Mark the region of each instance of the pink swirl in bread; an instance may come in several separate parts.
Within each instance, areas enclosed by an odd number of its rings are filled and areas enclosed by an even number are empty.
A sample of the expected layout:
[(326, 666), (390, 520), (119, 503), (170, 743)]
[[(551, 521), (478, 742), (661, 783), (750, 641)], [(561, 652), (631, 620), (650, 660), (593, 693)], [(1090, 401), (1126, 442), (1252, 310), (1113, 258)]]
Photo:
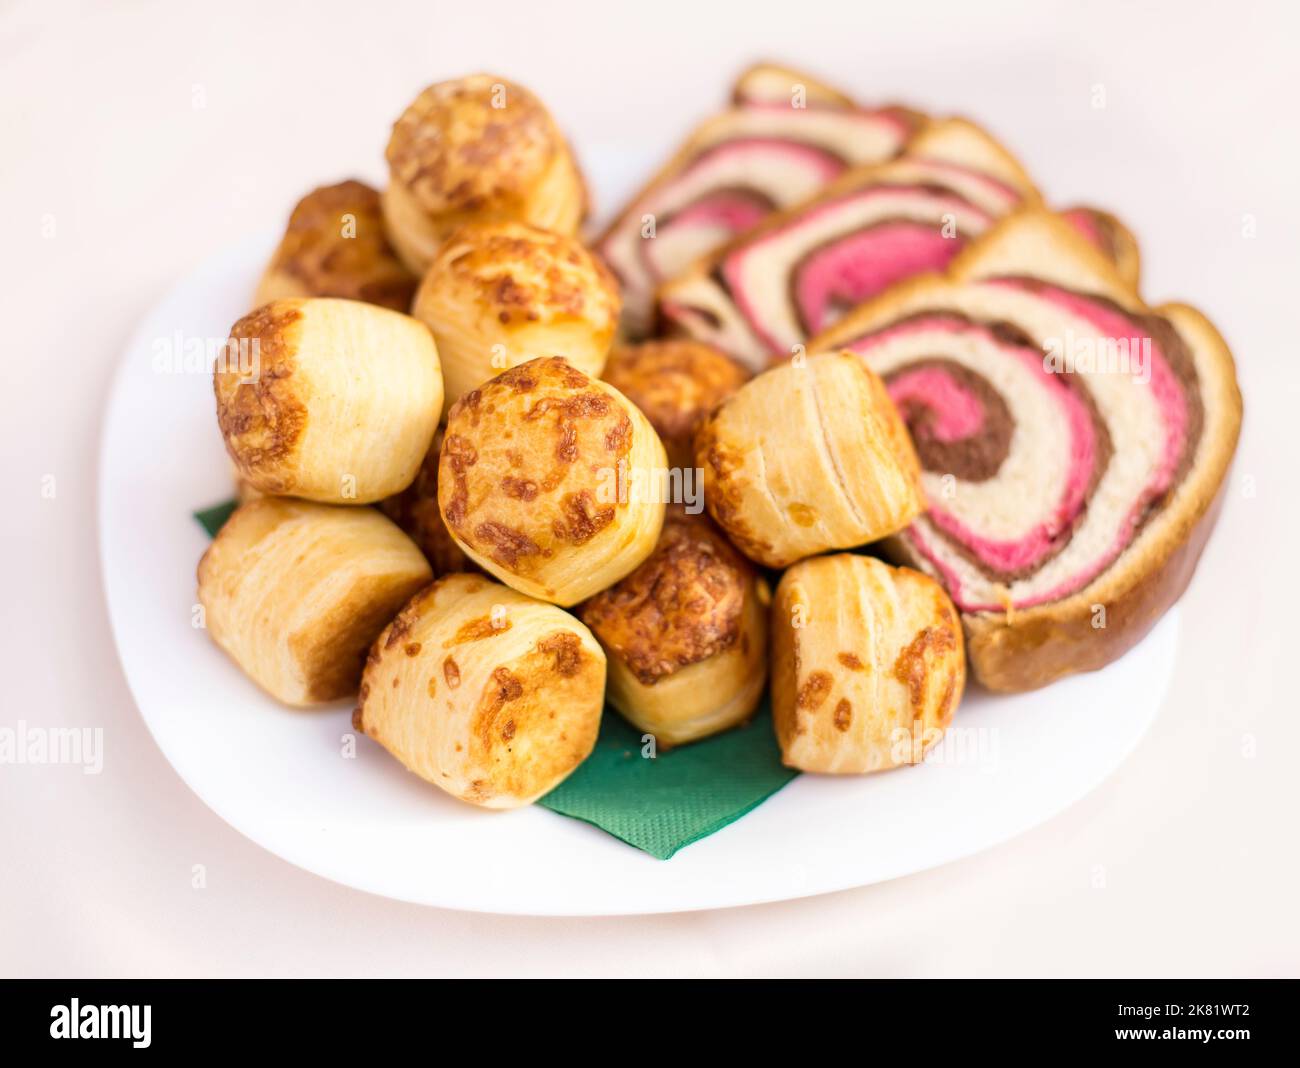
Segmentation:
[(963, 615), (975, 675), (993, 689), (1026, 689), (1107, 663), (1137, 641), (1183, 590), (1212, 521), (1213, 506), (1237, 440), (1241, 408), (1230, 353), (1211, 325), (1194, 310), (1178, 304), (1151, 310), (1068, 221), (1037, 209), (1020, 212), (996, 226), (942, 275), (916, 279), (865, 305), (810, 342), (810, 350), (847, 348), (860, 354), (882, 378), (907, 422), (922, 468), (929, 510), (887, 546), (890, 554), (939, 578)]
[(811, 336), (831, 326), (841, 315), (896, 283), (925, 272), (942, 270), (965, 246), (1005, 214), (1037, 199), (1037, 192), (1012, 158), (992, 138), (966, 121), (956, 119), (933, 123), (913, 139), (901, 159), (851, 170), (810, 201), (770, 218), (660, 288), (661, 314), (675, 328), (717, 346), (756, 371), (774, 359), (786, 358)]
[(625, 332), (632, 337), (644, 336), (651, 329), (655, 287), (773, 212), (812, 197), (848, 167), (887, 160), (897, 154), (916, 125), (914, 114), (898, 108), (864, 109), (814, 80), (764, 65), (746, 73), (736, 87), (734, 104), (698, 127), (667, 165), (638, 193), (597, 241), (595, 246), (618, 276), (623, 288)]

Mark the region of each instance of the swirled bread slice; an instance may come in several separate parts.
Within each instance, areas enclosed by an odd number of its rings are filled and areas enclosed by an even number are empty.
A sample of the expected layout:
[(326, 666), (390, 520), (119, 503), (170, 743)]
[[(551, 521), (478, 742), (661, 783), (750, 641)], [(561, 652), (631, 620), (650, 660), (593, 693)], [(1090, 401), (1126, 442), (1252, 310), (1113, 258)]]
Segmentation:
[(1121, 278), (1135, 290), (1140, 286), (1140, 251), (1135, 237), (1115, 215), (1097, 208), (1088, 206), (1076, 206), (1061, 210), (1060, 215), (1104, 254), (1114, 265)]
[[(810, 201), (769, 217), (659, 289), (660, 309), (671, 327), (719, 347), (756, 371), (773, 359), (786, 358), (809, 337), (829, 327), (852, 307), (921, 272), (941, 270), (970, 242), (1011, 211), (1038, 204), (1039, 195), (1021, 165), (996, 139), (967, 119), (953, 118), (931, 121), (909, 141), (902, 155), (891, 162), (851, 169)], [(1136, 243), (1115, 217), (1085, 207), (1071, 212), (1071, 222), (1100, 249), (1128, 257), (1136, 271)]]
[(1040, 208), (1009, 216), (953, 262), (946, 274), (914, 278), (854, 311), (808, 344), (811, 351), (848, 349), (861, 355), (882, 378), (905, 418), (922, 465), (929, 511), (886, 545), (888, 554), (939, 578), (962, 613), (973, 671), (986, 687), (1007, 692), (1035, 688), (1068, 674), (1102, 667), (1137, 642), (1185, 589), (1216, 515), (1215, 505), (1236, 445), (1242, 412), (1232, 356), (1216, 329), (1196, 310), (1180, 303), (1147, 308), (1114, 267), (1067, 222)]
[(665, 166), (631, 200), (594, 244), (623, 285), (623, 328), (630, 337), (644, 336), (651, 328), (655, 286), (675, 276), (698, 258), (778, 209), (806, 200), (850, 166), (882, 161), (895, 156), (918, 123), (916, 114), (901, 108), (864, 109), (838, 91), (802, 74), (764, 63), (744, 73), (735, 86), (732, 104), (697, 127)]

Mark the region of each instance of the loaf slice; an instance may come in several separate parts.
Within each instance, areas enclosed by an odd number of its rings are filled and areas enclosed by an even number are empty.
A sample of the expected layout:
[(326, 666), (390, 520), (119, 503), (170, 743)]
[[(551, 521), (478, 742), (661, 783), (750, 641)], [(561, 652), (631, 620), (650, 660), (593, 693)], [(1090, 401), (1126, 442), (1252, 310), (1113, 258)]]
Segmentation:
[(787, 358), (812, 335), (828, 327), (846, 311), (897, 282), (925, 271), (942, 270), (966, 245), (1006, 214), (1039, 199), (1033, 184), (1013, 157), (993, 137), (965, 119), (946, 119), (930, 123), (911, 139), (901, 159), (852, 169), (808, 202), (774, 215), (697, 263), (659, 290), (660, 312), (671, 327), (716, 346), (756, 371), (775, 359)]
[(1136, 238), (1114, 214), (1091, 206), (1077, 206), (1061, 210), (1060, 215), (1111, 260), (1121, 278), (1136, 291), (1140, 282), (1140, 253)]
[(865, 304), (808, 343), (810, 351), (849, 349), (860, 354), (881, 377), (905, 417), (920, 459), (930, 511), (885, 544), (886, 554), (939, 578), (961, 612), (974, 676), (989, 689), (1003, 691), (1030, 690), (1072, 673), (1100, 668), (1140, 640), (1184, 590), (1207, 537), (1238, 436), (1242, 410), (1231, 353), (1208, 319), (1184, 304), (1147, 308), (1113, 265), (1067, 221), (1042, 209), (1026, 209), (999, 223), (940, 275), (918, 277)]
[(847, 96), (805, 75), (765, 63), (745, 72), (735, 86), (733, 104), (696, 128), (664, 167), (629, 202), (595, 244), (623, 286), (624, 333), (636, 339), (651, 329), (655, 287), (722, 243), (774, 211), (807, 199), (850, 166), (883, 161), (896, 155), (917, 124), (916, 114), (900, 108), (867, 109), (857, 106)]

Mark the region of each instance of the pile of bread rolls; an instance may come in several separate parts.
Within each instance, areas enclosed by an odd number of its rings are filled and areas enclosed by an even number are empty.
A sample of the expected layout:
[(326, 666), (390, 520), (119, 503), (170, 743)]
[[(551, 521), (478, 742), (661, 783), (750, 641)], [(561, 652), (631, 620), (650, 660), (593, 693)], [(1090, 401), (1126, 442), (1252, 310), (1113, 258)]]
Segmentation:
[(616, 278), (577, 236), (589, 204), (583, 177), (551, 114), (526, 88), (483, 74), (429, 87), (398, 118), (387, 148), (389, 183), (381, 193), (353, 180), (312, 192), (298, 206), (256, 293), (256, 307), (231, 327), (231, 341), (254, 354), (253, 367), (216, 367), (217, 421), (238, 476), (241, 504), (199, 562), (199, 594), (210, 635), (259, 686), (287, 705), (311, 706), (356, 694), (353, 724), (413, 772), (459, 799), (489, 808), (517, 808), (549, 792), (591, 753), (606, 702), (665, 749), (746, 724), (768, 690), (784, 762), (807, 772), (864, 773), (916, 762), (950, 722), (966, 681), (959, 616), (938, 584), (922, 574), (849, 552), (901, 530), (925, 508), (917, 460), (904, 425), (876, 374), (848, 352), (801, 356), (755, 377), (707, 344), (677, 339), (622, 343)]

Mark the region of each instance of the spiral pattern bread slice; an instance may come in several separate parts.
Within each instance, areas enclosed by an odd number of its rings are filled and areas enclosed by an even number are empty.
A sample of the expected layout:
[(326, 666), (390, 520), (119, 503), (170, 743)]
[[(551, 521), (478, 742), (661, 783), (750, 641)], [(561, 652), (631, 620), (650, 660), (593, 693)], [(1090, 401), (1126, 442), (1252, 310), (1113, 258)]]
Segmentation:
[(1112, 262), (1120, 278), (1131, 288), (1138, 289), (1140, 281), (1140, 252), (1136, 238), (1115, 215), (1092, 206), (1075, 206), (1061, 211), (1060, 215)]
[(902, 159), (852, 170), (809, 202), (773, 216), (662, 287), (658, 293), (663, 317), (673, 326), (699, 340), (713, 344), (756, 371), (775, 358), (789, 357), (796, 347), (833, 322), (840, 314), (898, 281), (925, 271), (942, 269), (969, 242), (1010, 211), (1037, 198), (1035, 188), (1013, 158), (989, 135), (963, 119), (934, 122), (913, 138)]
[(952, 264), (948, 274), (915, 279), (866, 304), (808, 344), (813, 348), (854, 350), (882, 377), (907, 422), (922, 465), (929, 512), (888, 544), (892, 554), (940, 579), (962, 614), (972, 666), (979, 680), (994, 690), (1026, 690), (1110, 662), (1139, 640), (1185, 588), (1213, 521), (1214, 507), (1238, 437), (1242, 409), (1231, 354), (1213, 326), (1194, 309), (1176, 303), (1148, 309), (1103, 256), (1063, 219), (1037, 208), (1007, 218)]
[(911, 114), (899, 109), (871, 110), (857, 107), (847, 97), (802, 75), (765, 65), (748, 71), (737, 84), (735, 104), (700, 125), (667, 164), (630, 202), (596, 243), (624, 287), (624, 329), (635, 338), (650, 330), (655, 286), (772, 212), (807, 199), (850, 166), (887, 160), (898, 152), (916, 124)]

